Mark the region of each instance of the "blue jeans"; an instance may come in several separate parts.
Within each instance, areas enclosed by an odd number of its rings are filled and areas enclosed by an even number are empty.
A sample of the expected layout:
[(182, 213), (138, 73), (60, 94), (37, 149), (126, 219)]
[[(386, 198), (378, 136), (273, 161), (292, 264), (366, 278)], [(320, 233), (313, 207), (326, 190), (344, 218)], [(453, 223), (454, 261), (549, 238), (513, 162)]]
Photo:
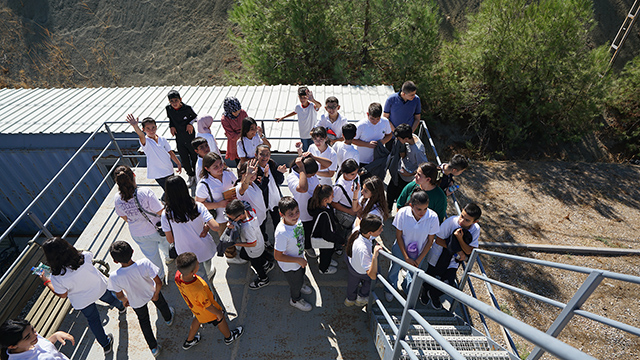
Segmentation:
[(143, 255), (159, 268), (158, 276), (162, 279), (164, 279), (165, 274), (163, 257), (168, 256), (168, 243), (165, 237), (160, 236), (156, 231), (155, 233), (145, 236), (132, 236), (132, 238), (140, 248)]
[(303, 151), (305, 152), (308, 151), (309, 148), (312, 143), (313, 145), (313, 139), (301, 139)]
[[(109, 345), (109, 340), (104, 330), (96, 304), (94, 303), (79, 311), (84, 315), (88, 322), (89, 327), (97, 340), (102, 347)], [(116, 297), (111, 291), (107, 290), (102, 296), (100, 300), (105, 302), (112, 306), (117, 308), (120, 310), (124, 309), (122, 302), (116, 298)]]
[[(395, 287), (398, 281), (398, 276), (401, 266), (397, 264), (392, 262), (388, 274), (389, 282)], [(399, 259), (404, 261), (404, 257), (396, 240), (392, 247), (392, 254)], [(409, 288), (412, 281), (411, 273), (407, 272), (407, 275), (401, 285), (404, 292), (407, 293)], [(426, 261), (426, 255), (423, 261), (419, 264), (419, 268), (423, 269), (423, 265), (429, 265)]]

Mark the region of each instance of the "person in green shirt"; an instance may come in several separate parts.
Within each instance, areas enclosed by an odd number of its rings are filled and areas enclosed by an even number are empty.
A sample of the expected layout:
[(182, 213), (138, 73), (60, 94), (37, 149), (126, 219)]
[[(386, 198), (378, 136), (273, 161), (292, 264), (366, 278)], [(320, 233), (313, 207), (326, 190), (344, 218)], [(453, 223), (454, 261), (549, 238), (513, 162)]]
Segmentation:
[(439, 222), (442, 223), (446, 217), (447, 201), (446, 193), (438, 186), (439, 180), (439, 171), (436, 165), (431, 162), (421, 163), (416, 171), (415, 180), (409, 183), (402, 191), (397, 200), (397, 208), (399, 209), (407, 204), (408, 200), (413, 192), (417, 189), (420, 189), (426, 191), (429, 197), (429, 209), (433, 210), (438, 216)]

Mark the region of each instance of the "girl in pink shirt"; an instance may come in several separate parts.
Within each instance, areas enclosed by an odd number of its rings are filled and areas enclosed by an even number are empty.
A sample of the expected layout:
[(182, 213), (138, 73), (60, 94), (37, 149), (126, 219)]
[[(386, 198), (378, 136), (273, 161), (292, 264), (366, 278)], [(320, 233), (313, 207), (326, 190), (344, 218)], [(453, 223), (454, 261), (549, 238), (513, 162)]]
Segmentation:
[(221, 119), (221, 123), (225, 131), (225, 134), (228, 139), (227, 144), (226, 159), (234, 160), (239, 164), (240, 159), (237, 153), (237, 140), (241, 137), (242, 124), (242, 120), (248, 116), (246, 112), (242, 110), (241, 105), (238, 99), (234, 97), (228, 97), (224, 99), (223, 108), (224, 106), (224, 112)]

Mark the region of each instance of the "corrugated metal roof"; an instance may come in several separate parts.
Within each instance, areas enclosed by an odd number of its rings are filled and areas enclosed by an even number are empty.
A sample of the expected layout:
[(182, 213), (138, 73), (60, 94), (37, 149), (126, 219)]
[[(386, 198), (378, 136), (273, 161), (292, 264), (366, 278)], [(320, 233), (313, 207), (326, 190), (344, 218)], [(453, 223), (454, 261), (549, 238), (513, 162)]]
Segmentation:
[[(113, 88), (51, 89), (0, 89), (0, 95), (4, 100), (0, 105), (0, 112), (4, 115), (0, 120), (0, 134), (74, 134), (91, 133), (105, 121), (124, 121), (129, 112), (140, 118), (150, 116), (158, 120), (166, 120), (165, 107), (168, 103), (166, 96), (171, 88), (179, 91), (184, 102), (192, 107), (200, 115), (210, 114), (215, 119), (220, 119), (223, 111), (223, 99), (228, 96), (237, 97), (249, 115), (257, 119), (271, 120), (291, 112), (298, 102), (297, 93), (297, 85), (264, 86), (217, 86), (211, 87), (181, 86)], [(365, 117), (368, 105), (373, 102), (383, 103), (394, 90), (391, 86), (322, 85), (309, 87), (321, 104), (329, 96), (335, 96), (340, 100), (341, 114), (351, 121), (357, 121)], [(265, 123), (267, 137), (298, 137), (298, 128), (295, 122)], [(283, 141), (273, 140), (272, 145), (275, 151), (294, 151), (293, 141)], [(218, 123), (214, 134), (217, 138), (221, 149), (226, 149), (226, 139), (223, 129)], [(125, 123), (111, 125), (112, 132), (131, 132), (130, 126)], [(168, 126), (160, 124), (159, 134), (170, 138)]]

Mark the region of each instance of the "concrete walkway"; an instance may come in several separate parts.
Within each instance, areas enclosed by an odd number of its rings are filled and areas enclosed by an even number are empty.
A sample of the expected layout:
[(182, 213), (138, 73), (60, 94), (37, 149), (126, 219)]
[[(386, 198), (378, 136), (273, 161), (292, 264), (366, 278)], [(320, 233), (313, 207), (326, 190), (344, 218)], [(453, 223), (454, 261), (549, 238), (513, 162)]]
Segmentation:
[[(303, 297), (315, 306), (311, 312), (302, 312), (289, 305), (288, 286), (283, 274), (277, 266), (270, 274), (271, 283), (267, 287), (254, 291), (249, 289), (248, 284), (255, 276), (249, 265), (228, 265), (223, 257), (216, 257), (214, 263), (217, 270), (214, 280), (214, 285), (227, 312), (231, 328), (241, 325), (245, 330), (244, 336), (230, 346), (226, 346), (219, 331), (211, 325), (205, 325), (201, 330), (201, 343), (186, 352), (181, 346), (186, 337), (192, 317), (172, 278), (175, 273), (175, 264), (168, 265), (169, 283), (162, 291), (169, 304), (176, 309), (175, 323), (169, 328), (158, 315), (153, 304), (149, 305), (152, 324), (162, 350), (159, 358), (168, 359), (328, 359), (379, 359), (369, 327), (369, 317), (364, 309), (344, 306), (347, 278), (347, 269), (343, 259), (339, 259), (339, 272), (332, 275), (319, 275), (316, 259), (310, 259), (306, 274), (314, 292)], [(143, 257), (137, 246), (132, 240), (126, 224), (115, 213), (112, 199), (118, 187), (115, 187), (76, 243), (77, 248), (91, 250), (97, 258), (109, 261), (112, 270), (118, 268), (107, 254), (109, 245), (115, 240), (125, 240), (134, 247), (134, 260)], [(131, 308), (127, 309), (126, 315), (119, 315), (117, 309), (99, 306), (106, 331), (114, 335), (115, 343), (114, 352), (105, 359), (153, 359), (141, 332), (135, 312)], [(80, 312), (72, 310), (66, 317), (60, 329), (71, 333), (76, 339), (75, 347), (68, 344), (61, 348), (63, 352), (72, 359), (104, 359), (103, 351), (88, 328), (86, 320)], [(140, 186), (150, 186), (159, 194), (160, 188), (146, 178), (145, 169), (136, 169), (136, 177)], [(385, 225), (385, 243), (393, 240), (389, 219)], [(281, 190), (285, 196), (291, 194), (284, 185)], [(268, 233), (273, 234), (272, 228)]]

